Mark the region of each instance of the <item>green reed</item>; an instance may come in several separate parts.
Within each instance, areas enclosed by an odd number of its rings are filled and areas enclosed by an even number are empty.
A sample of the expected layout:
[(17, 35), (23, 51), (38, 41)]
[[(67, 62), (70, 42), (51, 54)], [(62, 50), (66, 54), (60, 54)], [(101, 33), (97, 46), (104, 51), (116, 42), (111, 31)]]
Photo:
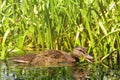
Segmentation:
[[(15, 51), (16, 53), (20, 53), (24, 50), (33, 50), (34, 47), (36, 51), (37, 50), (52, 49), (66, 50), (70, 51), (73, 47), (81, 45), (86, 47), (88, 51), (88, 53), (94, 56), (96, 62), (103, 61), (109, 57), (107, 57), (112, 51), (116, 50), (120, 52), (119, 40), (120, 30), (120, 18), (119, 16), (120, 12), (119, 8), (120, 2), (119, 0), (109, 0), (104, 1), (100, 0), (74, 0), (76, 1), (70, 0), (40, 0), (36, 1), (22, 0), (21, 2), (18, 0), (4, 0), (0, 1), (0, 20), (1, 18), (0, 25), (0, 33), (1, 49), (0, 47), (2, 60), (3, 59), (5, 58), (5, 53)], [(9, 35), (4, 40), (4, 34), (5, 36), (7, 30), (10, 30)], [(114, 58), (116, 54), (117, 53), (113, 53)]]

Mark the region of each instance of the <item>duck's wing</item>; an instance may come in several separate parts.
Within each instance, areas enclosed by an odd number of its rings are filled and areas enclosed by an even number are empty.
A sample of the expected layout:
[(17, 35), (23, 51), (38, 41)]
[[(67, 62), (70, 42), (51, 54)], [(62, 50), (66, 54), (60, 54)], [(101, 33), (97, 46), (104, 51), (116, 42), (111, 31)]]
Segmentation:
[(47, 55), (46, 56), (50, 55), (49, 56), (49, 58), (55, 59), (57, 62), (75, 62), (75, 58), (74, 60), (69, 53), (63, 51), (55, 50), (49, 50), (47, 53), (49, 54)]
[(12, 61), (19, 63), (30, 63), (36, 56), (36, 54), (25, 54), (25, 55), (18, 57), (16, 57), (12, 58)]

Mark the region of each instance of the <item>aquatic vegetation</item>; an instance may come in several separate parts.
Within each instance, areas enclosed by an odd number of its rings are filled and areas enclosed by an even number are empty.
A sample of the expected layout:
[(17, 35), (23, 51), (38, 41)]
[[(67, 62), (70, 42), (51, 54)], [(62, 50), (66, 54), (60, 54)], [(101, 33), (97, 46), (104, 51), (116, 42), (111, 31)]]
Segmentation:
[(70, 0), (39, 0), (35, 1), (23, 0), (1, 0), (0, 3), (0, 44), (1, 42), (0, 47), (1, 59), (5, 59), (6, 57), (11, 55), (10, 53), (22, 54), (25, 52), (23, 51), (32, 50), (38, 50), (53, 49), (57, 49), (67, 51), (71, 51), (73, 47), (81, 45), (87, 47), (87, 49), (88, 53), (94, 56), (96, 62), (109, 60), (108, 64), (113, 62), (116, 64), (120, 63), (119, 62), (120, 44), (120, 38), (119, 40), (120, 32), (120, 7), (120, 1), (118, 0), (109, 0), (104, 1), (100, 0), (74, 0), (76, 1)]

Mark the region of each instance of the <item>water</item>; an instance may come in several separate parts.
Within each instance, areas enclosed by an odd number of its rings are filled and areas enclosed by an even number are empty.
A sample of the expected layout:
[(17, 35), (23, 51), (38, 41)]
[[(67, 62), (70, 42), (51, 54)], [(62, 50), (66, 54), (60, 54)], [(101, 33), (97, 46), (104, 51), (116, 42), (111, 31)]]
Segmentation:
[(24, 65), (19, 65), (12, 62), (8, 62), (0, 61), (0, 80), (120, 80), (120, 71), (118, 66), (117, 68), (113, 67), (107, 66), (103, 64), (96, 64), (92, 63), (94, 64), (88, 63), (82, 63), (76, 66), (67, 66), (69, 65), (65, 66), (43, 67), (38, 66)]

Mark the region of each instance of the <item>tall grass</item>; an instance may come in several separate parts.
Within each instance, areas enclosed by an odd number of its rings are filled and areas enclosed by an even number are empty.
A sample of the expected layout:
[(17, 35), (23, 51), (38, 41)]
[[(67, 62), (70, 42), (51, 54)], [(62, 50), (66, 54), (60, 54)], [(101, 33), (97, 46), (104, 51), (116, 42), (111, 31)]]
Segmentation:
[[(6, 52), (15, 50), (16, 52), (18, 49), (18, 52), (24, 50), (30, 50), (34, 47), (37, 50), (52, 49), (67, 50), (71, 50), (73, 47), (81, 45), (82, 46), (87, 47), (89, 53), (94, 56), (96, 62), (100, 61), (100, 60), (104, 61), (104, 57), (106, 59), (108, 54), (109, 54), (115, 50), (117, 50), (117, 54), (118, 53), (120, 52), (120, 38), (119, 40), (120, 32), (120, 8), (119, 10), (120, 1), (118, 0), (105, 0), (107, 1), (99, 0), (48, 0), (31, 0), (33, 1), (27, 0), (4, 0), (0, 1), (0, 20), (1, 18), (0, 25), (0, 38), (1, 43), (0, 47), (1, 55), (2, 58), (5, 54), (4, 49)], [(4, 36), (9, 28), (10, 31), (8, 37), (7, 35), (5, 40)], [(117, 55), (115, 54), (115, 52), (113, 56)]]

